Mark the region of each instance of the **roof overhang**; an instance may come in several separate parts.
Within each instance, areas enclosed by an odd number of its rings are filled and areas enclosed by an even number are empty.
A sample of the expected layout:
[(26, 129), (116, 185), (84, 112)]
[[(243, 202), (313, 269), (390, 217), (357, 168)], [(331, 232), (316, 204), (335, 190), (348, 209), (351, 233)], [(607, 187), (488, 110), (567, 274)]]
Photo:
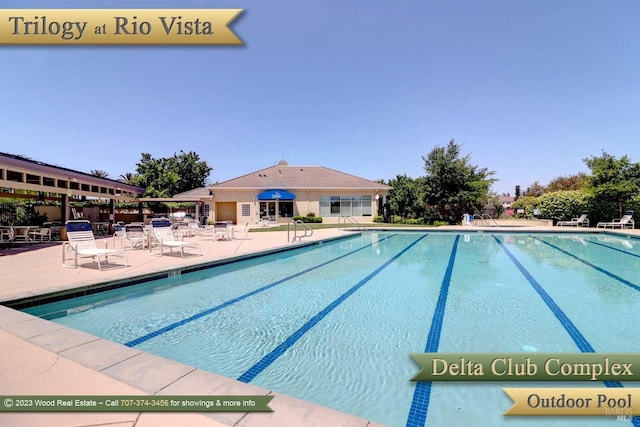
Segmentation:
[(257, 200), (295, 200), (295, 194), (289, 192), (284, 190), (277, 190), (271, 189), (273, 190), (268, 190), (257, 195)]

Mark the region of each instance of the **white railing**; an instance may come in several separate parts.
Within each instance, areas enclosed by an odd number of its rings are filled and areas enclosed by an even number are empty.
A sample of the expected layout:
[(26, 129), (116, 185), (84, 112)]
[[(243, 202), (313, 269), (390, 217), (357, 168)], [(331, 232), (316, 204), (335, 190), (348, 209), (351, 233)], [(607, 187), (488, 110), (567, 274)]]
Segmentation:
[[(295, 242), (297, 241), (299, 242), (303, 239), (301, 238), (310, 237), (313, 235), (313, 229), (307, 224), (300, 220), (292, 220), (287, 225), (287, 242)], [(292, 225), (293, 225), (293, 238), (291, 239), (290, 237)], [(298, 234), (300, 232), (303, 234)]]
[(498, 223), (488, 214), (481, 214), (479, 215), (473, 215), (473, 225), (480, 226), (498, 226)]
[(344, 216), (338, 218), (338, 224), (341, 224), (341, 220), (342, 220), (345, 227), (343, 230), (346, 229), (347, 223), (349, 223), (351, 227), (349, 228), (355, 228), (362, 232), (366, 232), (367, 228), (361, 224), (354, 218), (350, 216)]

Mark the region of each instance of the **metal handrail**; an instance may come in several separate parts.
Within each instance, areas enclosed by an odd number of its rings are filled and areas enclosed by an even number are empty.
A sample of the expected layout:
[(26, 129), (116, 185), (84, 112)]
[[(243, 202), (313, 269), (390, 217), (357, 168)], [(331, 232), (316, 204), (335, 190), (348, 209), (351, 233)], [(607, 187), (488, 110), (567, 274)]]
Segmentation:
[(343, 219), (345, 227), (346, 227), (347, 223), (347, 221), (355, 227), (356, 227), (362, 232), (366, 232), (367, 228), (361, 224), (354, 218), (351, 216), (343, 216), (338, 218), (338, 224), (340, 224), (340, 220)]
[[(499, 224), (488, 214), (484, 214), (478, 215), (474, 214), (473, 217), (474, 224), (480, 226), (499, 226)], [(489, 223), (492, 222), (493, 224)]]
[[(287, 241), (292, 242), (301, 241), (305, 237), (311, 237), (313, 234), (313, 229), (301, 220), (291, 220), (287, 225)], [(290, 230), (293, 223), (293, 239), (290, 239)], [(298, 229), (304, 230), (304, 234), (298, 236)]]

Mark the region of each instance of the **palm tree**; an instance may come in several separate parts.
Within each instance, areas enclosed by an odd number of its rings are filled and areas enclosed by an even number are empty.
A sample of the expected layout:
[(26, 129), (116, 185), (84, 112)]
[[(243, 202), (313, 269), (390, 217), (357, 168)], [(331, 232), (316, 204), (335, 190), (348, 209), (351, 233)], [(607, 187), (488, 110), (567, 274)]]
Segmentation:
[(89, 174), (100, 178), (109, 178), (109, 173), (103, 170), (94, 169), (96, 170), (90, 170)]
[(133, 180), (136, 176), (134, 173), (128, 172), (124, 174), (121, 174), (118, 180), (118, 181), (123, 182), (123, 183), (132, 185), (133, 184)]

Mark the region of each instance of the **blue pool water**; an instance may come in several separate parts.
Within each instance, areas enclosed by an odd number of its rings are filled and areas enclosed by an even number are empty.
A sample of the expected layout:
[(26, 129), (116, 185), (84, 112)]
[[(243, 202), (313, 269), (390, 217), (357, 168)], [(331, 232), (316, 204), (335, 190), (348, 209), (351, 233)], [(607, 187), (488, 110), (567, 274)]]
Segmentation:
[(616, 422), (615, 417), (502, 417), (511, 404), (501, 387), (629, 387), (631, 383), (419, 382), (408, 381), (419, 370), (408, 353), (425, 352), (640, 352), (640, 240), (601, 234), (448, 233), (372, 233), (339, 240), (74, 299), (29, 308), (25, 311), (132, 347), (391, 426), (602, 425)]

